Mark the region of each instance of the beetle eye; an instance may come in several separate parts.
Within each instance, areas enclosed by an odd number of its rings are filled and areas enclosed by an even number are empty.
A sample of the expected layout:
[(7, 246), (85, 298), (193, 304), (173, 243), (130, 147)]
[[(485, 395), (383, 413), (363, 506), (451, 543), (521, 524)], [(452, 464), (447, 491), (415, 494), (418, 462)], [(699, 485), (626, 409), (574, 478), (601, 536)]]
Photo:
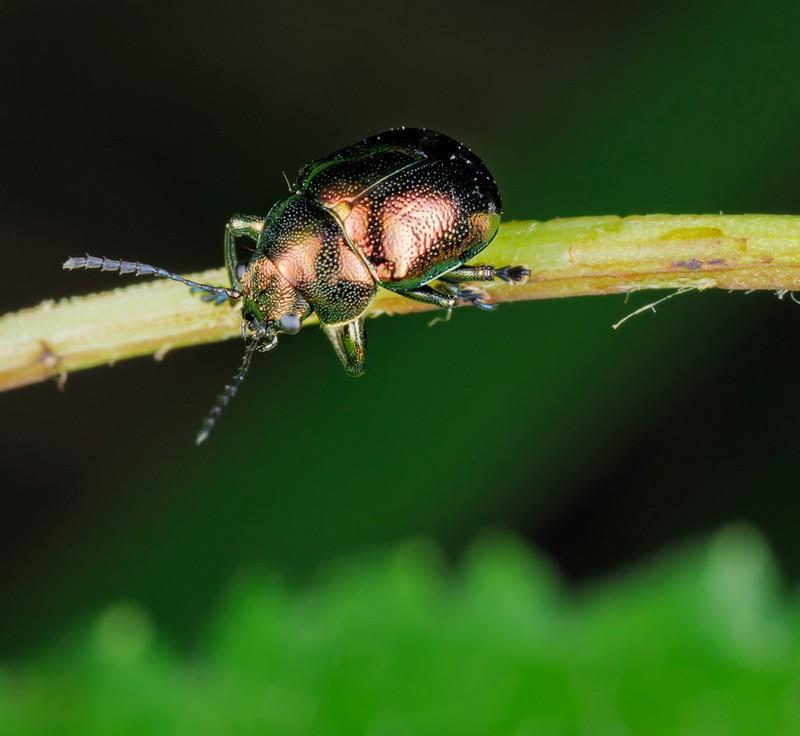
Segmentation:
[(301, 321), (299, 317), (295, 315), (285, 315), (279, 319), (279, 327), (284, 333), (292, 335), (298, 333), (301, 328)]
[(247, 265), (243, 262), (237, 264), (235, 270), (235, 274), (237, 281), (241, 282), (244, 275), (247, 270)]

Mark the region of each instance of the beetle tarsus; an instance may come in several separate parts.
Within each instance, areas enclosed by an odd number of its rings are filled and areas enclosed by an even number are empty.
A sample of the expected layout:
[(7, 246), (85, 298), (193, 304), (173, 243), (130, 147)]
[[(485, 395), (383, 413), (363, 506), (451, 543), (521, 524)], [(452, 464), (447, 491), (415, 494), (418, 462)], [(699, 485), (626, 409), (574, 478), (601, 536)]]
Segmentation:
[(506, 266), (495, 270), (495, 276), (507, 283), (525, 283), (530, 275), (531, 272), (529, 268), (522, 266)]
[(484, 311), (492, 311), (496, 308), (495, 304), (487, 302), (485, 298), (485, 294), (478, 290), (469, 287), (465, 288), (458, 288), (455, 292), (456, 297), (461, 301), (474, 306)]
[[(486, 301), (486, 294), (480, 290), (472, 287), (462, 287), (456, 282), (443, 281), (442, 286), (448, 290), (458, 301), (474, 306), (485, 311), (492, 311), (496, 308), (495, 304)], [(488, 268), (490, 267), (475, 267), (479, 269)]]

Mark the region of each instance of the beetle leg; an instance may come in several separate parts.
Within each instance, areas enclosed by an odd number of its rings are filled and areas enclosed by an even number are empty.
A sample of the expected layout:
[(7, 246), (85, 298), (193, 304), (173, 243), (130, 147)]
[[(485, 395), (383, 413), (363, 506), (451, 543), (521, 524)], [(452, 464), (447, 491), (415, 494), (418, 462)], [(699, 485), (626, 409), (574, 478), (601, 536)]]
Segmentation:
[[(256, 216), (235, 214), (226, 225), (224, 239), (224, 248), (225, 262), (231, 286), (238, 291), (242, 291), (238, 272), (239, 264), (236, 251), (236, 239), (240, 237), (247, 237), (257, 242), (264, 225), (264, 218)], [(211, 302), (216, 306), (231, 302), (223, 296), (206, 294), (202, 297), (203, 301)], [(192, 293), (203, 291), (193, 288)]]
[(367, 340), (364, 319), (360, 317), (349, 322), (335, 326), (323, 325), (323, 329), (330, 340), (336, 353), (349, 376), (356, 377), (363, 375)]
[(507, 266), (499, 268), (482, 265), (474, 265), (472, 266), (461, 266), (441, 276), (439, 280), (451, 283), (461, 283), (475, 281), (489, 281), (498, 278), (508, 283), (523, 283), (530, 274), (530, 269), (522, 266)]
[(230, 219), (226, 225), (224, 240), (225, 263), (231, 283), (234, 288), (240, 289), (241, 285), (237, 272), (238, 260), (236, 252), (236, 239), (240, 237), (247, 237), (257, 242), (264, 226), (264, 218), (256, 216), (235, 214)]
[(496, 306), (485, 301), (485, 296), (480, 290), (458, 286), (465, 282), (491, 281), (497, 278), (509, 283), (523, 283), (530, 274), (530, 270), (522, 266), (507, 266), (500, 268), (484, 265), (472, 265), (470, 266), (461, 266), (441, 276), (439, 280), (460, 300), (487, 311), (493, 310)]
[(505, 266), (501, 268), (495, 269), (495, 276), (508, 283), (525, 283), (530, 275), (531, 271), (526, 266)]
[(453, 309), (456, 304), (457, 299), (456, 295), (451, 293), (446, 294), (427, 285), (418, 288), (395, 292), (400, 295), (413, 300), (433, 305), (449, 311)]
[(477, 281), (492, 281), (495, 277), (495, 269), (490, 266), (477, 265), (475, 266), (461, 266), (450, 271), (440, 276), (438, 280), (454, 284)]
[(460, 286), (454, 283), (445, 282), (444, 285), (458, 300), (476, 307), (485, 311), (493, 311), (497, 306), (486, 301), (486, 294), (478, 289)]

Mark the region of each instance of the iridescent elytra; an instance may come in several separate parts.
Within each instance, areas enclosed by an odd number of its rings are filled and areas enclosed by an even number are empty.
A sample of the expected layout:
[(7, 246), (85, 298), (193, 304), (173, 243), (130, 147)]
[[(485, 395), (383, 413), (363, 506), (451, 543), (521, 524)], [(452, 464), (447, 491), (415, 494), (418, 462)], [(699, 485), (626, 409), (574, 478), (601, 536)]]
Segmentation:
[[(501, 279), (512, 283), (526, 279), (530, 272), (523, 266), (464, 265), (489, 245), (499, 226), (502, 208), (498, 187), (483, 161), (463, 145), (443, 134), (428, 129), (398, 128), (376, 135), (302, 167), (290, 189), (291, 193), (262, 216), (234, 215), (225, 226), (224, 251), (230, 287), (196, 283), (159, 267), (133, 262), (90, 256), (67, 259), (64, 269), (91, 268), (167, 278), (186, 284), (217, 304), (238, 300), (242, 306), (242, 336), (248, 342), (240, 369), (224, 390), (201, 425), (196, 442), (204, 442), (223, 409), (238, 390), (255, 352), (275, 348), (280, 334), (296, 334), (307, 317), (315, 313), (349, 376), (361, 376), (364, 371), (366, 344), (364, 315), (379, 288), (450, 311), (460, 301), (491, 310), (478, 291), (461, 285), (467, 282)], [(256, 242), (241, 261), (236, 244), (241, 237)]]

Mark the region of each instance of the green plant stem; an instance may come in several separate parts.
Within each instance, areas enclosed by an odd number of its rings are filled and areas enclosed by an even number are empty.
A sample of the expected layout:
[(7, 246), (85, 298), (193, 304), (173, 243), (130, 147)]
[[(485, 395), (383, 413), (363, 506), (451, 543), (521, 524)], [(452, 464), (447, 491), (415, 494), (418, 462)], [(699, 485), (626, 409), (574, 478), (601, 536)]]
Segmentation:
[[(531, 278), (523, 285), (495, 283), (483, 287), (490, 302), (632, 292), (647, 289), (707, 289), (792, 291), (800, 288), (800, 216), (746, 215), (651, 215), (626, 217), (606, 216), (559, 219), (546, 222), (528, 221), (503, 223), (496, 239), (478, 260), (495, 266), (522, 264), (531, 268)], [(44, 303), (0, 318), (0, 390), (10, 389), (86, 368), (148, 354), (160, 359), (171, 349), (226, 339), (239, 335), (241, 318), (238, 307), (209, 306), (180, 285), (165, 280), (153, 280), (97, 294)], [(409, 313), (431, 308), (382, 290), (370, 310), (371, 315)], [(223, 268), (189, 276), (196, 280), (223, 285), (226, 281)], [(80, 287), (80, 274), (63, 274), (72, 280)], [(172, 268), (180, 264), (156, 264)]]

